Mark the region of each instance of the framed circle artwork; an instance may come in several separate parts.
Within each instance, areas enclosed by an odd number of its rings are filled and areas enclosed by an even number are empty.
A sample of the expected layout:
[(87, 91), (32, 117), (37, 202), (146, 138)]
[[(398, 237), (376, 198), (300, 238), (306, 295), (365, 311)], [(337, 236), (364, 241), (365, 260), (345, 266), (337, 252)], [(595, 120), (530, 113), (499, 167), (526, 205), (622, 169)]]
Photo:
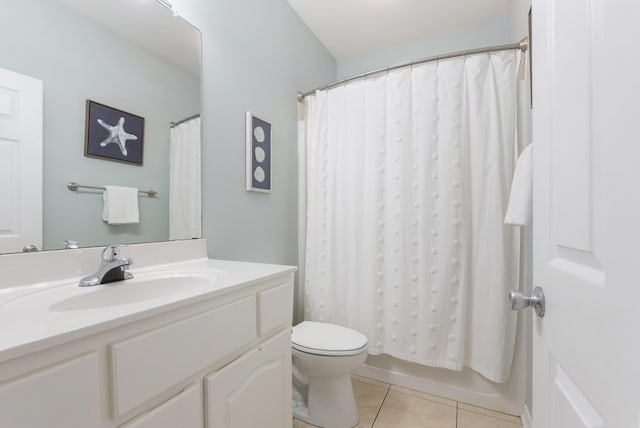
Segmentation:
[(271, 193), (272, 141), (271, 124), (268, 122), (254, 115), (250, 112), (246, 112), (246, 190), (250, 191), (267, 193)]

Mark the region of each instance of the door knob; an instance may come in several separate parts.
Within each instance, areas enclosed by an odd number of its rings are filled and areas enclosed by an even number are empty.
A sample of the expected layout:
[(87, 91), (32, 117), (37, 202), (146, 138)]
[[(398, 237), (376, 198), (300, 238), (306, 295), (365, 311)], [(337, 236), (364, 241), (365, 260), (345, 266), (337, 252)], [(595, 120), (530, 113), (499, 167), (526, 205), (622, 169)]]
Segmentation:
[(23, 248), (23, 252), (36, 252), (40, 250), (35, 245), (31, 244), (30, 244), (28, 245), (27, 245)]
[(520, 291), (512, 290), (509, 295), (509, 299), (513, 310), (520, 310), (530, 306), (534, 308), (536, 315), (543, 317), (545, 313), (545, 297), (541, 287), (535, 287), (532, 294), (528, 295)]

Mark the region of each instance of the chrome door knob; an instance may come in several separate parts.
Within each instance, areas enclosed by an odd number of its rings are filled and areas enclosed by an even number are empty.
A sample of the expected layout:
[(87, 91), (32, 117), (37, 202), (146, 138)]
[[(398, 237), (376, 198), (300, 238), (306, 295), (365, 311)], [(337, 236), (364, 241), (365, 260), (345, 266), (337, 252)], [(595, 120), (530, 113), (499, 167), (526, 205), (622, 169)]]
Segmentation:
[(528, 295), (520, 291), (512, 290), (509, 295), (509, 299), (513, 310), (520, 310), (530, 306), (533, 307), (537, 316), (543, 317), (545, 313), (545, 297), (541, 287), (535, 287), (532, 294)]

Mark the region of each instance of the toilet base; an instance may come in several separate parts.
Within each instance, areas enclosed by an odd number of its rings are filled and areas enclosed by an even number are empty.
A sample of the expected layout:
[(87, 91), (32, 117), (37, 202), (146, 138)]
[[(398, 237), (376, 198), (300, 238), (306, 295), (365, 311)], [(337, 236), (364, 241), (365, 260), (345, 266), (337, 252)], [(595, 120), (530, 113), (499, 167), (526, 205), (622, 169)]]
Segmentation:
[(307, 404), (308, 400), (308, 385), (297, 381), (294, 374), (292, 389), (293, 416), (298, 419), (308, 418), (308, 408)]
[(310, 377), (308, 385), (301, 385), (294, 380), (294, 388), (297, 392), (297, 397), (303, 397), (306, 403), (298, 403), (293, 410), (294, 417), (310, 424), (326, 428), (350, 428), (357, 425), (359, 418), (350, 375), (327, 378), (316, 378)]

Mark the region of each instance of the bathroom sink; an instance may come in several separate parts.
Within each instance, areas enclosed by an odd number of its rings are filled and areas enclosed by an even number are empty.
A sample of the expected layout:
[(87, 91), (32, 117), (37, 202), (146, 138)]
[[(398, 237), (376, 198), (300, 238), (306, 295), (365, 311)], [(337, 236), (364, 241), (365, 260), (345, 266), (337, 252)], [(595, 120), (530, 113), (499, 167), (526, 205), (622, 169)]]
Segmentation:
[[(214, 300), (226, 295), (235, 300), (236, 293), (248, 293), (252, 299), (246, 299), (246, 305), (255, 307), (256, 299), (255, 284), (267, 283), (275, 278), (284, 278), (288, 280), (296, 268), (272, 265), (214, 260), (202, 257), (180, 262), (151, 265), (146, 263), (127, 271), (134, 275), (131, 279), (93, 286), (79, 287), (80, 280), (95, 269), (93, 262), (81, 270), (71, 263), (63, 268), (54, 265), (57, 258), (52, 257), (55, 275), (48, 276), (46, 272), (36, 272), (26, 281), (16, 281), (12, 286), (7, 287), (5, 282), (0, 289), (0, 362), (33, 353), (146, 319), (154, 319), (162, 314), (173, 313), (190, 308), (197, 312), (212, 307)], [(29, 270), (31, 264), (24, 262), (20, 270)], [(249, 329), (248, 333), (255, 334), (255, 330)], [(219, 302), (228, 302), (226, 297)], [(147, 262), (152, 257), (146, 256)]]
[(73, 311), (102, 308), (141, 302), (162, 298), (187, 291), (211, 287), (214, 278), (184, 274), (160, 276), (156, 278), (126, 280), (98, 286), (83, 293), (55, 302), (49, 307), (50, 311), (56, 312)]
[(133, 271), (134, 278), (90, 287), (78, 287), (78, 280), (46, 284), (12, 293), (8, 293), (0, 301), (0, 325), (13, 319), (19, 315), (36, 314), (45, 312), (62, 314), (77, 311), (91, 310), (95, 313), (102, 309), (111, 314), (127, 312), (142, 304), (145, 308), (150, 304), (186, 298), (216, 289), (221, 286), (220, 278), (227, 275), (212, 269), (170, 269)]

